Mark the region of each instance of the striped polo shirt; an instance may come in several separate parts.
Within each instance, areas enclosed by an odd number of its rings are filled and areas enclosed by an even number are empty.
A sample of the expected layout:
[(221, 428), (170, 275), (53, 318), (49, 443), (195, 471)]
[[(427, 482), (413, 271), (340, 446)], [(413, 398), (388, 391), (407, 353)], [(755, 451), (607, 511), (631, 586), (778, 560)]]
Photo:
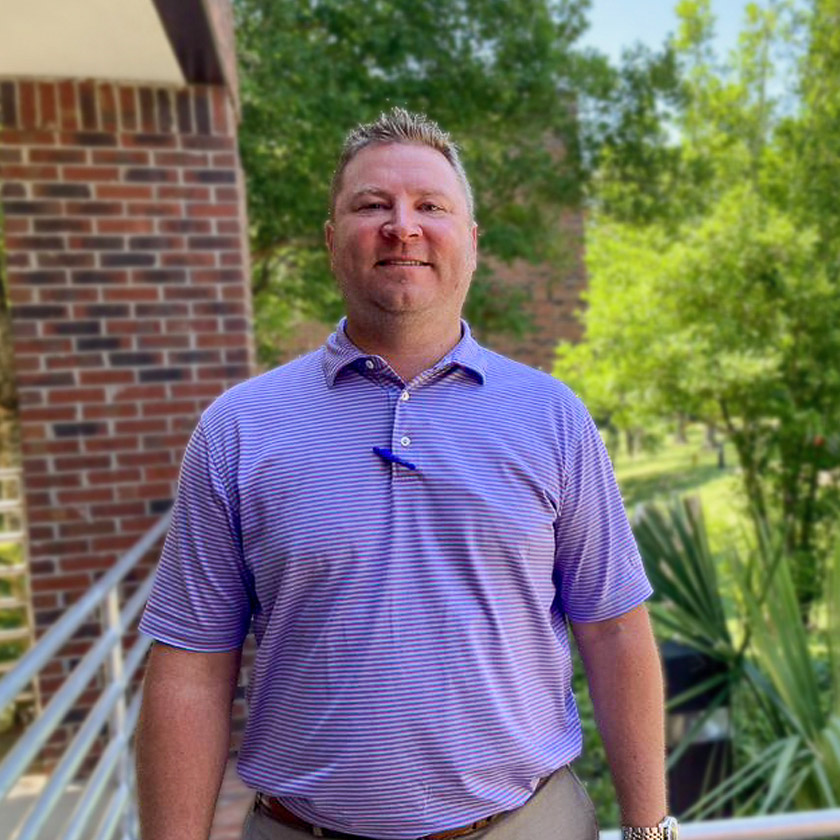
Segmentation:
[(199, 652), (237, 649), (252, 629), (258, 650), (248, 690), (249, 716), (237, 768), (250, 787), (280, 797), (289, 809), (313, 824), (373, 838), (411, 838), (451, 828), (524, 803), (540, 778), (573, 760), (581, 751), (581, 729), (573, 696), (567, 620), (590, 622), (613, 618), (639, 605), (650, 592), (606, 452), (587, 410), (566, 386), (550, 376), (479, 346), (463, 320), (461, 341), (444, 358), (405, 384), (381, 356), (367, 354), (351, 343), (342, 323), (321, 349), (230, 389), (204, 412), (185, 453), (172, 523), (140, 629), (163, 643)]

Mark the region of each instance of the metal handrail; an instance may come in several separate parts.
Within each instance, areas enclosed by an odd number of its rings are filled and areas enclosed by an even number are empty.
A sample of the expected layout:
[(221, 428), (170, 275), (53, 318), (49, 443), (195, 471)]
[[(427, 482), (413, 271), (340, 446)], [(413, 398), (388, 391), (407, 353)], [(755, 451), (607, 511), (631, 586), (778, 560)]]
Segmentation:
[(136, 815), (132, 814), (134, 778), (128, 754), (140, 707), (140, 691), (128, 703), (127, 698), (132, 681), (141, 667), (152, 640), (140, 635), (125, 653), (122, 641), (146, 601), (153, 582), (151, 576), (141, 583), (121, 609), (118, 586), (158, 542), (169, 526), (170, 510), (122, 556), (0, 680), (0, 709), (15, 701), (23, 687), (37, 680), (38, 674), (97, 608), (101, 608), (103, 632), (80, 660), (36, 721), (24, 732), (0, 764), (0, 803), (4, 800), (64, 718), (66, 713), (98, 672), (104, 668), (106, 685), (68, 746), (64, 750), (49, 779), (14, 835), (15, 840), (36, 840), (105, 725), (109, 739), (57, 840), (78, 840), (89, 835), (88, 823), (99, 806), (105, 809), (93, 837), (112, 838), (122, 823), (121, 840), (136, 838)]
[[(810, 840), (814, 838), (840, 837), (840, 809), (824, 809), (824, 810), (749, 817), (733, 818), (683, 824), (679, 831), (681, 840)], [(600, 832), (600, 840), (621, 840), (621, 833), (618, 829)]]

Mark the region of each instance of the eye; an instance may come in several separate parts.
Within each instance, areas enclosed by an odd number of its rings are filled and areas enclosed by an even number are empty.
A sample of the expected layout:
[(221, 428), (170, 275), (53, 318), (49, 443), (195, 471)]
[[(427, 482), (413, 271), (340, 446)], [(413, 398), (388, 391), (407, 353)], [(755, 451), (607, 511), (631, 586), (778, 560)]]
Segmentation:
[(420, 205), (420, 209), (426, 212), (443, 212), (444, 208), (432, 202), (424, 202)]
[(381, 201), (365, 201), (357, 207), (357, 211), (373, 211), (377, 210), (386, 209), (386, 204)]

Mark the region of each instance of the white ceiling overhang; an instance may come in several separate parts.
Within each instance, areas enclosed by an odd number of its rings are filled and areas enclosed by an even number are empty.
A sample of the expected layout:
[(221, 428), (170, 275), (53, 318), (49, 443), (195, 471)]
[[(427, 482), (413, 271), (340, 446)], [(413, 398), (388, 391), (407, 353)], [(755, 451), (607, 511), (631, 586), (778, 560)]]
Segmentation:
[(0, 0), (0, 77), (82, 78), (181, 86), (186, 82), (153, 0)]

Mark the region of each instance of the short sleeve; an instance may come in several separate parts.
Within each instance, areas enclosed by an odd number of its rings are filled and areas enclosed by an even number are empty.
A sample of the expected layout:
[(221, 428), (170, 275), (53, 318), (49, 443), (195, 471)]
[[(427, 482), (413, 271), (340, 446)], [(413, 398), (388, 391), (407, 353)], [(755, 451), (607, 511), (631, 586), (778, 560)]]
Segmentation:
[(165, 542), (152, 590), (139, 626), (141, 631), (161, 642), (185, 649), (206, 652), (232, 650), (242, 646), (250, 625), (253, 584), (244, 562), (239, 534), (238, 515), (214, 462), (209, 442), (200, 422), (192, 434), (183, 459), (172, 520)]
[(653, 592), (645, 574), (607, 451), (592, 419), (580, 403), (581, 415), (579, 432), (565, 459), (565, 471), (560, 509), (555, 525), (555, 583), (563, 610), (571, 620), (589, 622), (614, 618), (638, 606)]

